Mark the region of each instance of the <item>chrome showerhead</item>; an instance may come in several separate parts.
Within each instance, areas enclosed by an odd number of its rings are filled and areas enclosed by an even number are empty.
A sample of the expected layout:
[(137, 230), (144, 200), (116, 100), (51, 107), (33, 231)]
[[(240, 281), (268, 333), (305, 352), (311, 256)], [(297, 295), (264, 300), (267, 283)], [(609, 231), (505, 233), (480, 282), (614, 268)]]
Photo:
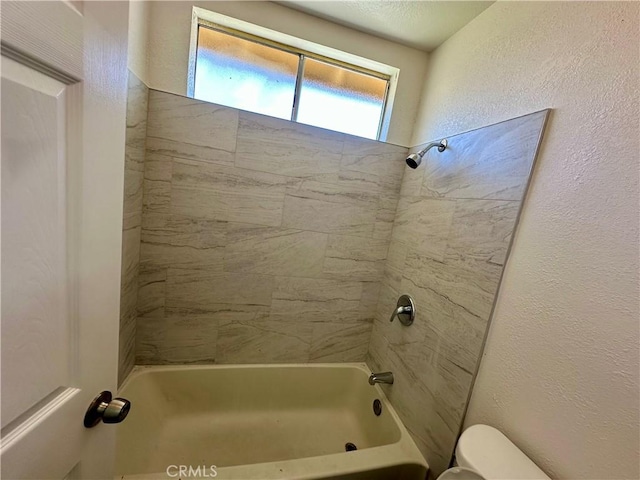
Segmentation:
[(439, 142), (434, 142), (430, 143), (423, 149), (417, 153), (410, 154), (406, 159), (406, 163), (410, 168), (415, 169), (421, 164), (422, 158), (426, 153), (429, 150), (434, 147), (437, 147), (439, 152), (443, 152), (447, 148), (448, 144), (447, 140), (444, 139)]
[(406, 162), (409, 167), (413, 169), (415, 169), (420, 165), (422, 158), (423, 157), (415, 153), (414, 153), (412, 154), (411, 154), (406, 158)]

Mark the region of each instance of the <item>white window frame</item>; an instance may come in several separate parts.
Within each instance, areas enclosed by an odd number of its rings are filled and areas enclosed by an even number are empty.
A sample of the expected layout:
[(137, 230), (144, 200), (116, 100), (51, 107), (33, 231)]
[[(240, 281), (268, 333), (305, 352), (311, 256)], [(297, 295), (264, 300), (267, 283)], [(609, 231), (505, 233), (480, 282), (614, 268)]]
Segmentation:
[[(231, 30), (246, 34), (249, 40), (255, 41), (263, 39), (291, 49), (291, 51), (311, 54), (310, 58), (318, 57), (318, 59), (344, 67), (352, 66), (365, 73), (370, 72), (376, 76), (388, 78), (388, 87), (377, 138), (380, 141), (386, 141), (388, 133), (400, 69), (382, 63), (302, 39), (234, 18), (194, 6), (192, 10), (192, 18), (187, 85), (187, 95), (193, 98), (195, 90), (195, 77), (197, 53), (198, 31), (200, 25), (224, 31)], [(255, 40), (249, 37), (258, 37)]]

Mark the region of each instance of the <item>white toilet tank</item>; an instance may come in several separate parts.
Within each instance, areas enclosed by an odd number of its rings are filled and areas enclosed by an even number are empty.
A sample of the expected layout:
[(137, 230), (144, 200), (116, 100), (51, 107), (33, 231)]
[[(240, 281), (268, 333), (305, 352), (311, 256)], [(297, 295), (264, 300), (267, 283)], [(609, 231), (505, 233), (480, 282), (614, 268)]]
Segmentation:
[(487, 480), (511, 480), (538, 479), (549, 480), (548, 476), (499, 430), (486, 425), (475, 425), (466, 429), (461, 436), (456, 447), (456, 457), (457, 465), (473, 470)]

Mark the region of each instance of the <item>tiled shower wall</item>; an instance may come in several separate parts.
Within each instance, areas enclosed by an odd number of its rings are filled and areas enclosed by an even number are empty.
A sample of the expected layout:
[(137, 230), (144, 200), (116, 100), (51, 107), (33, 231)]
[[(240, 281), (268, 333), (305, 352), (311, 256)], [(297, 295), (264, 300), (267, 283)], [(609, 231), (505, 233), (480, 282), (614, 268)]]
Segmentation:
[[(425, 158), (425, 164), (416, 170), (405, 170), (367, 361), (373, 369), (394, 371), (395, 384), (384, 389), (430, 465), (432, 475), (436, 476), (449, 465), (460, 427), (506, 257), (547, 115), (547, 110), (447, 138), (450, 146), (442, 154), (432, 149)], [(417, 316), (413, 325), (405, 328), (397, 321), (390, 323), (389, 318), (398, 297), (405, 292), (415, 299)]]
[(140, 254), (136, 355), (137, 364), (365, 361), (404, 168), (407, 149), (151, 90), (149, 99)]
[(135, 343), (137, 308), (139, 262), (142, 216), (142, 199), (148, 101), (148, 87), (129, 71), (126, 126), (125, 161), (125, 179), (124, 192), (122, 258), (119, 351), (118, 383), (121, 383), (134, 366), (135, 360)]

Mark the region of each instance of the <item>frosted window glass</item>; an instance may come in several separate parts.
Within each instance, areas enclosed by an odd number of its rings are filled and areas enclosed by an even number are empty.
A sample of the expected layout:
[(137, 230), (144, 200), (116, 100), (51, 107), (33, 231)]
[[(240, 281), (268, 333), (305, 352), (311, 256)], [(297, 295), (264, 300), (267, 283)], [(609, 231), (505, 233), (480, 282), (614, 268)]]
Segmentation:
[(194, 92), (194, 98), (285, 119), (291, 118), (299, 59), (299, 55), (286, 52), (204, 27), (199, 27)]
[(303, 123), (377, 140), (378, 131), (383, 110), (388, 81), (309, 58), (305, 59), (304, 73), (298, 109), (297, 121)]

